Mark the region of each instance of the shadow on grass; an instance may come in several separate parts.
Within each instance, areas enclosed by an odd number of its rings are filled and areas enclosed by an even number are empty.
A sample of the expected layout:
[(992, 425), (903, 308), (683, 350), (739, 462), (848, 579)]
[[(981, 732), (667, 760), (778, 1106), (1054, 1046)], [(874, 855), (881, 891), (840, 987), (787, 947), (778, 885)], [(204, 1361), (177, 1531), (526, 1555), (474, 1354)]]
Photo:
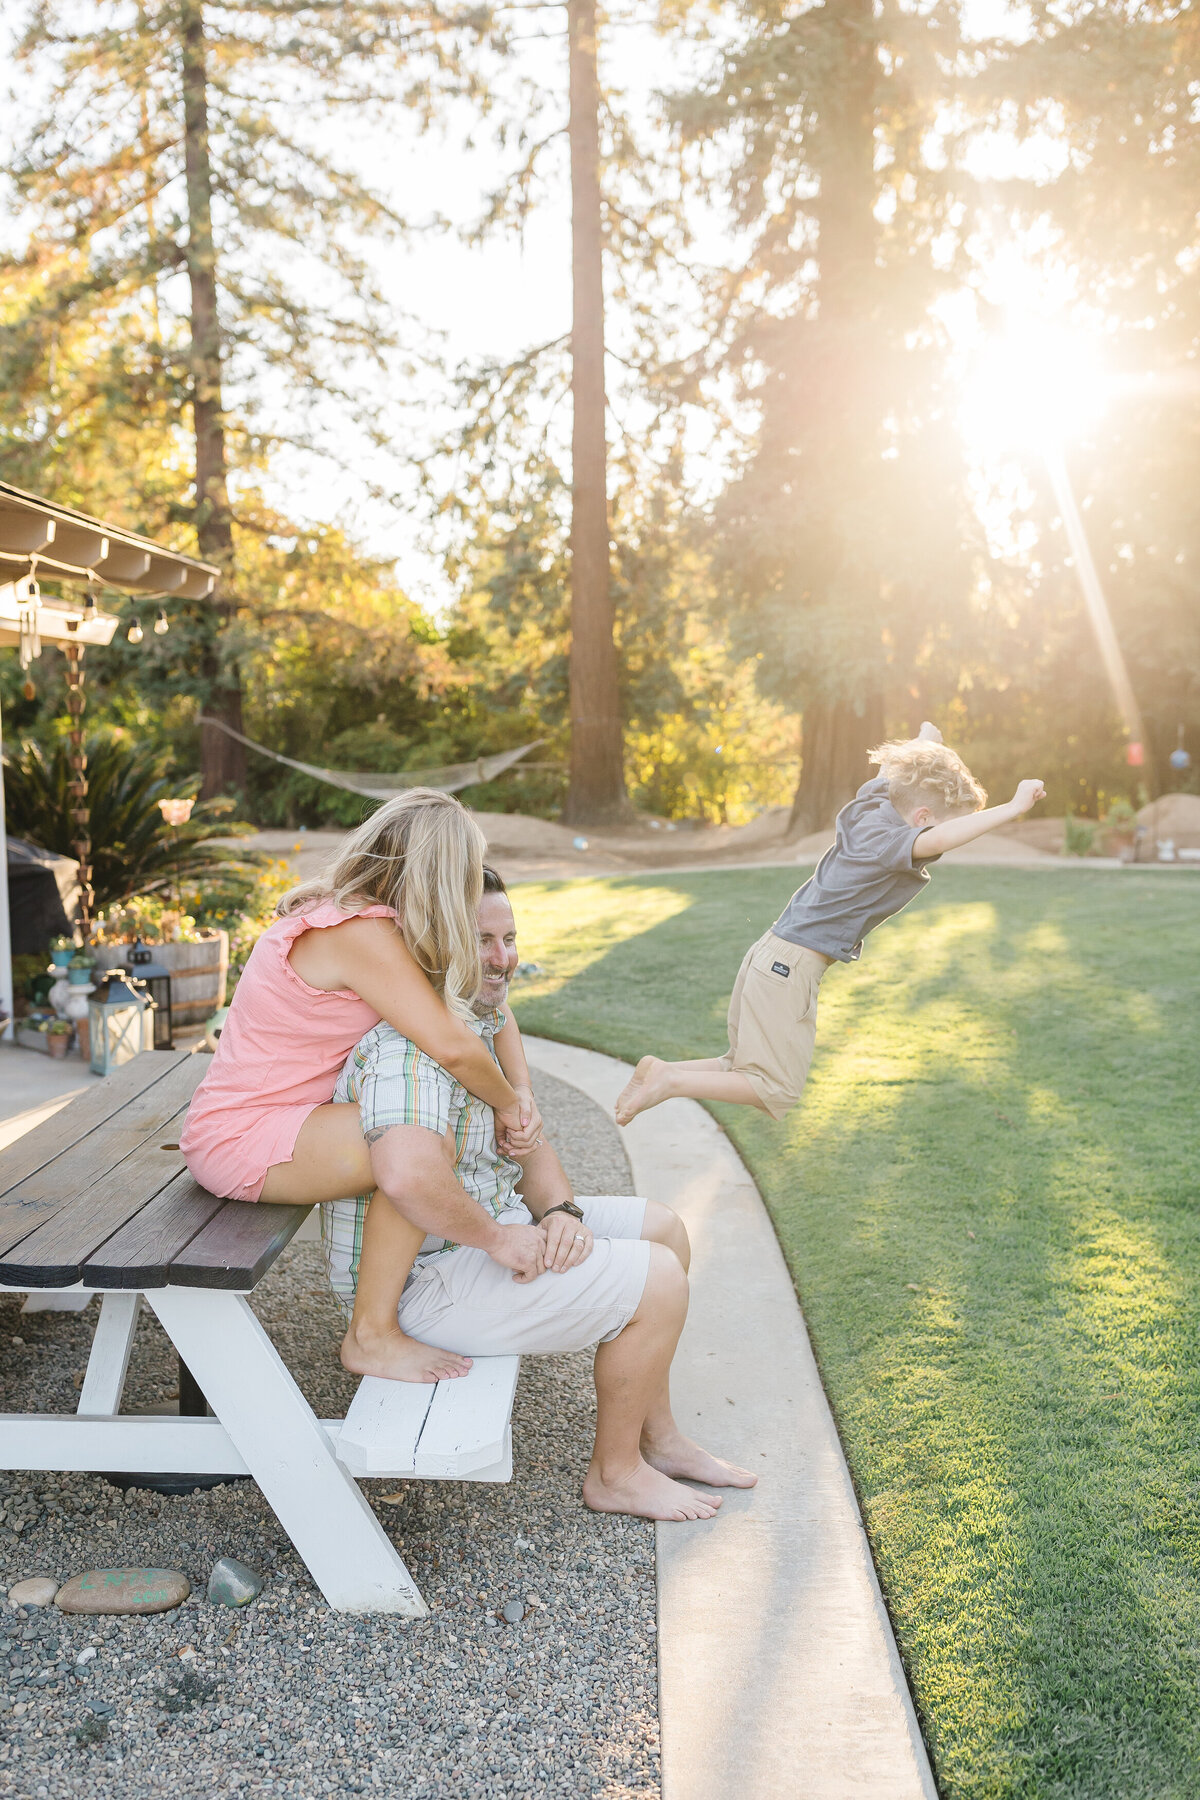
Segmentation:
[[(796, 1282), (855, 1480), (944, 1794), (959, 1800), (1189, 1800), (1200, 1793), (1200, 1238), (1195, 1198), (1200, 1132), (1193, 1082), (1200, 1049), (1200, 973), (1192, 883), (1179, 877), (945, 869), (928, 896), (873, 937), (859, 966), (831, 971), (822, 988), (817, 1056), (803, 1106), (780, 1124), (745, 1109), (716, 1108), (764, 1192)], [(631, 1058), (649, 1049), (678, 1058), (722, 1049), (724, 1004), (744, 948), (776, 915), (796, 879), (775, 869), (521, 891), (521, 931), (549, 978), (517, 1003), (522, 1026)], [(604, 950), (587, 955), (588, 918), (607, 919)], [(570, 949), (578, 972), (555, 973)]]

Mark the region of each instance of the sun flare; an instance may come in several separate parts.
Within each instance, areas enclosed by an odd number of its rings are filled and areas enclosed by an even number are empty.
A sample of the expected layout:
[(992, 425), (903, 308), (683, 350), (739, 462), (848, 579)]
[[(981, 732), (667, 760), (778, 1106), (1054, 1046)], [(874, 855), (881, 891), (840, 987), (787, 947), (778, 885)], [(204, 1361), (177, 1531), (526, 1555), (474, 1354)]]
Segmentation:
[(1097, 347), (1085, 336), (1032, 322), (1012, 328), (980, 346), (964, 385), (958, 421), (966, 441), (979, 451), (1031, 450), (1045, 455), (1093, 425), (1106, 407), (1107, 375)]

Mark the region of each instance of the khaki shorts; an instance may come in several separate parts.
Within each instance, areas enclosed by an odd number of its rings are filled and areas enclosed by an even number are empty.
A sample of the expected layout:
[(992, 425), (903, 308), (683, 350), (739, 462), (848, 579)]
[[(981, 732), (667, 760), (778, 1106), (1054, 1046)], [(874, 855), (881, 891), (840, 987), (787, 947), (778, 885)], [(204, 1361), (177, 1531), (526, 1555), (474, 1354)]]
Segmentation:
[[(401, 1329), (422, 1343), (472, 1356), (557, 1353), (578, 1350), (615, 1337), (628, 1324), (640, 1302), (649, 1269), (650, 1243), (640, 1237), (647, 1203), (639, 1197), (579, 1197), (579, 1202), (595, 1241), (592, 1253), (583, 1263), (561, 1273), (547, 1272), (528, 1283), (520, 1283), (482, 1250), (463, 1247), (422, 1258), (404, 1291), (398, 1313)], [(531, 1223), (525, 1206), (516, 1206), (498, 1216), (500, 1225)]]
[(831, 959), (781, 938), (769, 929), (745, 955), (730, 1001), (728, 1013), (729, 1050), (721, 1060), (722, 1066), (745, 1077), (769, 1115), (781, 1119), (801, 1099), (814, 1051), (819, 985)]

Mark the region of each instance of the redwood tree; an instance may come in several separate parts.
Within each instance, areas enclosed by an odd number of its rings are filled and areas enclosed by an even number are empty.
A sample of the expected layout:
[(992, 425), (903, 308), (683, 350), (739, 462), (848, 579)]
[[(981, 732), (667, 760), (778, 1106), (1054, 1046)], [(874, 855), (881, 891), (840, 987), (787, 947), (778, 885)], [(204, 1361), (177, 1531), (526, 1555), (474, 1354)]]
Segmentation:
[(571, 732), (570, 784), (564, 815), (570, 823), (597, 824), (618, 820), (627, 809), (623, 764), (623, 741), (618, 656), (614, 636), (607, 484), (602, 193), (600, 173), (600, 93), (598, 80), (595, 0), (568, 0), (569, 124), (572, 237), (572, 323), (571, 344), (572, 450), (570, 658), (569, 665)]
[(979, 535), (969, 512), (951, 415), (941, 390), (942, 355), (928, 308), (946, 274), (935, 266), (934, 243), (952, 241), (953, 186), (938, 137), (957, 46), (957, 8), (948, 4), (919, 12), (849, 0), (795, 9), (782, 0), (739, 0), (736, 23), (713, 78), (676, 104), (684, 137), (720, 145), (715, 167), (750, 255), (719, 286), (729, 349), (725, 364), (740, 373), (761, 420), (751, 454), (715, 511), (723, 593), (736, 645), (758, 656), (762, 691), (802, 713), (802, 770), (790, 821), (796, 833), (823, 827), (868, 773), (865, 754), (892, 720), (905, 729), (919, 706), (908, 675), (932, 637), (951, 635), (970, 588), (969, 554)]
[[(321, 121), (346, 124), (367, 109), (406, 106), (427, 117), (441, 94), (462, 84), (457, 45), (490, 26), (486, 8), (453, 15), (430, 0), (344, 0), (337, 7), (266, 0), (106, 0), (81, 8), (71, 0), (30, 0), (17, 53), (43, 115), (25, 122), (11, 176), (32, 227), (24, 250), (0, 263), (8, 303), (0, 352), (0, 387), (20, 391), (22, 415), (33, 424), (3, 445), (2, 468), (30, 482), (53, 471), (81, 413), (79, 390), (65, 395), (57, 385), (61, 342), (84, 343), (96, 389), (135, 388), (133, 412), (190, 438), (193, 482), (188, 546), (223, 568), (217, 603), (168, 605), (179, 687), (236, 729), (241, 717), (238, 633), (252, 621), (253, 603), (239, 575), (239, 514), (228, 483), (232, 471), (256, 473), (282, 442), (313, 451), (302, 417), (322, 395), (369, 415), (395, 331), (395, 310), (373, 281), (357, 245), (371, 232), (403, 229), (405, 222), (377, 191), (322, 146)], [(241, 784), (242, 748), (216, 730), (202, 734), (204, 794)], [(91, 448), (92, 473), (70, 497), (83, 504), (114, 485)], [(131, 523), (140, 523), (142, 469), (127, 470)], [(285, 394), (287, 425), (272, 431), (266, 421)], [(170, 522), (184, 523), (177, 498)]]

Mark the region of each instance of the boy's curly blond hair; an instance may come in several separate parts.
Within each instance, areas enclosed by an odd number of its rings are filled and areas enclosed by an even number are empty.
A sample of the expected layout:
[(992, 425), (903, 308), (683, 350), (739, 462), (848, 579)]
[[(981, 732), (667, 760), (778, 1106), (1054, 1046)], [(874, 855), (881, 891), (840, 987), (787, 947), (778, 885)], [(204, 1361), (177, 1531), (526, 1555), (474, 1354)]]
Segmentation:
[(907, 816), (921, 806), (928, 806), (939, 819), (965, 815), (979, 810), (986, 805), (987, 794), (957, 754), (947, 746), (927, 739), (915, 738), (910, 740), (886, 742), (869, 753), (869, 761), (879, 767), (881, 775), (889, 781), (888, 795), (893, 807)]

